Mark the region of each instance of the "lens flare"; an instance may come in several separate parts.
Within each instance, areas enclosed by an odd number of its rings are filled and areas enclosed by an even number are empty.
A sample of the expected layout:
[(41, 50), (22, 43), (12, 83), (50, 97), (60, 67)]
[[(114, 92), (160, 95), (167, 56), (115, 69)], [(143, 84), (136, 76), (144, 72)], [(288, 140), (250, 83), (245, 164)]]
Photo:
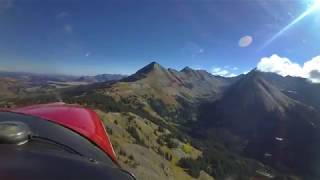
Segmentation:
[(273, 37), (264, 43), (261, 49), (263, 49), (267, 47), (269, 45), (280, 36), (287, 31), (293, 26), (300, 21), (310, 14), (316, 11), (316, 10), (320, 10), (320, 0), (315, 0), (309, 8), (303, 13), (290, 23), (273, 36)]

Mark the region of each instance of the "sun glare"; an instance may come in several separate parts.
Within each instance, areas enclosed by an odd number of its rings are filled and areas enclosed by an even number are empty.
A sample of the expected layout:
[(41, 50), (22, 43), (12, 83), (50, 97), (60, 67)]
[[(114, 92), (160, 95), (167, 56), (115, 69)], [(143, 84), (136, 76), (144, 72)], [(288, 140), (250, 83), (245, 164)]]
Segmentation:
[(287, 31), (293, 26), (297, 23), (299, 22), (307, 16), (316, 11), (320, 11), (320, 0), (312, 0), (308, 9), (295, 19), (289, 24), (282, 29), (277, 33), (263, 45), (261, 49), (263, 49), (269, 45), (280, 36)]
[(311, 9), (312, 12), (318, 9), (320, 9), (320, 0), (315, 0), (311, 3), (311, 7), (308, 9)]

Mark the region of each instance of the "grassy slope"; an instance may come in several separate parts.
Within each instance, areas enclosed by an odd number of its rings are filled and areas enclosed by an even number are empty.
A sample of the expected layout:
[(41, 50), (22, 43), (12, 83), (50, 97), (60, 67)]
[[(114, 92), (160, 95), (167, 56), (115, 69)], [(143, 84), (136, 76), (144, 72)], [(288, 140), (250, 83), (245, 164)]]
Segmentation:
[[(132, 113), (105, 113), (101, 111), (97, 111), (104, 123), (110, 135), (110, 137), (122, 166), (135, 174), (138, 179), (186, 179), (194, 179), (186, 173), (183, 169), (176, 165), (177, 161), (182, 157), (189, 157), (196, 158), (201, 155), (201, 152), (193, 147), (185, 144), (177, 140), (180, 145), (176, 148), (170, 149), (165, 145), (161, 145), (156, 141), (162, 135), (170, 133), (167, 129), (159, 131), (159, 127), (155, 124)], [(128, 130), (129, 126), (135, 128), (139, 134), (138, 137), (133, 137)], [(199, 178), (203, 180), (208, 179), (214, 179), (203, 172), (202, 172)], [(164, 157), (166, 153), (172, 155), (172, 161), (168, 160)], [(187, 153), (183, 151), (186, 146), (188, 148)], [(139, 144), (139, 141), (144, 141), (144, 144)]]

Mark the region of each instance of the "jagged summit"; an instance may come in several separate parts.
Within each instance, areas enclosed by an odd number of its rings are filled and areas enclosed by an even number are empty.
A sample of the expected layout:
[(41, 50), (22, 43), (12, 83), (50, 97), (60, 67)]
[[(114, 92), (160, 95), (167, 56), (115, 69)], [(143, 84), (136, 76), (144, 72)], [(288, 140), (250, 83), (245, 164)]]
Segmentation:
[(181, 72), (185, 72), (185, 73), (193, 71), (195, 71), (195, 70), (187, 66), (185, 67), (181, 70)]
[(216, 77), (209, 73), (203, 70), (195, 70), (189, 67), (185, 67), (180, 71), (170, 68), (165, 68), (156, 62), (152, 62), (139, 70), (134, 74), (122, 80), (124, 82), (133, 82), (140, 81), (137, 83), (149, 83), (150, 87), (154, 89), (158, 92), (161, 90), (167, 94), (184, 95), (188, 94), (190, 97), (215, 96), (220, 93), (223, 87), (231, 83), (231, 80), (229, 83), (229, 79), (224, 79)]
[(256, 68), (255, 68), (253, 69), (246, 74), (247, 77), (255, 76), (259, 76), (264, 73)]
[(226, 93), (226, 102), (232, 101), (240, 103), (237, 107), (247, 108), (251, 108), (259, 106), (266, 111), (275, 111), (282, 112), (289, 106), (295, 102), (292, 99), (288, 97), (266, 80), (265, 80), (263, 76), (263, 72), (256, 69), (254, 69), (246, 75), (240, 80), (229, 88), (229, 89)]
[(139, 70), (134, 74), (122, 80), (126, 82), (130, 81), (134, 81), (142, 79), (148, 76), (149, 73), (154, 72), (163, 72), (168, 71), (165, 68), (158, 63), (154, 61), (149, 64), (145, 66)]
[(151, 62), (151, 63), (147, 65), (141, 69), (136, 72), (139, 73), (146, 73), (156, 70), (162, 70), (166, 69), (159, 64), (160, 63), (155, 62)]
[(188, 75), (193, 74), (195, 76), (207, 76), (219, 78), (223, 76), (216, 76), (210, 73), (205, 70), (201, 69), (195, 69), (191, 68), (188, 66), (187, 66), (183, 68), (180, 72), (187, 74), (190, 74)]

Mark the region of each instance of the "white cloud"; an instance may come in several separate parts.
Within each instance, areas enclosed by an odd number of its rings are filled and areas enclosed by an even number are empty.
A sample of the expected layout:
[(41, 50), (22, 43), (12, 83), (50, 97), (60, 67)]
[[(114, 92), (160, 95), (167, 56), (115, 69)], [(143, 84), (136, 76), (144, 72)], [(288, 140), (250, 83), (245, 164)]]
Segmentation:
[(231, 73), (226, 76), (227, 77), (233, 77), (237, 76), (237, 74)]
[(221, 68), (214, 68), (213, 67), (212, 72), (217, 72), (221, 71)]
[(225, 69), (224, 69), (217, 67), (215, 68), (213, 68), (211, 73), (214, 75), (222, 76), (227, 77), (233, 77), (237, 75), (233, 73)]
[(251, 71), (248, 70), (243, 72), (241, 73), (243, 74), (247, 74)]
[(196, 66), (192, 66), (190, 67), (196, 70), (203, 70), (204, 69), (203, 66), (199, 65), (194, 65)]
[(238, 43), (239, 47), (243, 47), (241, 48), (247, 47), (251, 45), (253, 41), (253, 37), (248, 35), (247, 36), (241, 37)]
[(293, 62), (289, 59), (285, 57), (281, 57), (275, 54), (270, 57), (265, 57), (261, 59), (257, 66), (258, 70), (266, 72), (273, 72), (283, 76), (292, 76), (308, 78), (309, 79), (313, 82), (320, 82), (320, 56), (315, 57), (310, 60), (305, 62), (303, 65)]
[(261, 59), (257, 66), (258, 69), (262, 71), (270, 72), (274, 72), (283, 76), (288, 76), (286, 75), (295, 76), (301, 76), (302, 69), (299, 64), (291, 62), (288, 58), (281, 57), (277, 55), (273, 55), (270, 57), (265, 57)]
[(234, 67), (228, 65), (227, 65), (222, 68), (232, 71), (234, 71), (239, 70), (237, 69), (239, 68), (234, 66)]

